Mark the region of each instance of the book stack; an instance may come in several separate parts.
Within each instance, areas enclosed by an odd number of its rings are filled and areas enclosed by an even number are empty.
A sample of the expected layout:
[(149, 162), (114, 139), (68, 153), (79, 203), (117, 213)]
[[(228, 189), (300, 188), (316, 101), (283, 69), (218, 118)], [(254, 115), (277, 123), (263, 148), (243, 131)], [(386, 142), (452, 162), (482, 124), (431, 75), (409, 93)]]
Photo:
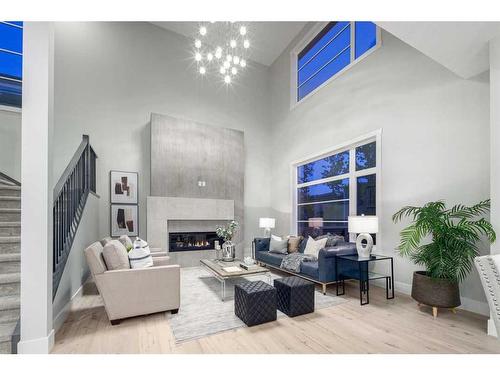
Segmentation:
[(260, 267), (256, 264), (247, 264), (243, 262), (242, 262), (238, 265), (242, 268), (249, 271), (254, 270), (259, 268)]

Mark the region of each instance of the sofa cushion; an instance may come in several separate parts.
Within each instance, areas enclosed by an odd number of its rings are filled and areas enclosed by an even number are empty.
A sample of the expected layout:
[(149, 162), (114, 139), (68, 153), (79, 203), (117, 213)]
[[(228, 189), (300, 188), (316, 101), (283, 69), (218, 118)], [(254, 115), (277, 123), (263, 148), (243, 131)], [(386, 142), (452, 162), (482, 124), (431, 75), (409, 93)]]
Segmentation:
[(344, 237), (339, 235), (328, 233), (325, 235), (324, 235), (316, 237), (316, 240), (321, 240), (319, 239), (327, 238), (326, 248), (327, 247), (332, 247), (336, 246), (345, 242), (345, 241)]
[(311, 237), (309, 236), (307, 240), (306, 249), (305, 247), (304, 254), (313, 256), (317, 258), (320, 250), (325, 247), (328, 238), (324, 238), (316, 241)]
[(316, 280), (318, 280), (319, 274), (319, 266), (317, 261), (313, 262), (302, 262), (301, 267), (301, 271), (300, 273), (312, 278)]
[(108, 270), (130, 269), (129, 259), (127, 252), (125, 248), (121, 242), (117, 240), (112, 240), (105, 245), (103, 249), (103, 256)]
[(303, 237), (301, 236), (290, 236), (288, 239), (288, 253), (295, 253), (299, 251), (299, 247), (301, 242), (303, 239)]
[(101, 246), (103, 247), (109, 242), (113, 240), (111, 237), (106, 237), (100, 240), (100, 242)]
[(254, 241), (255, 247), (255, 251), (258, 252), (266, 251), (267, 252), (269, 251), (270, 239), (271, 238), (255, 238)]
[(288, 239), (282, 239), (278, 240), (274, 238), (276, 237), (271, 237), (269, 249), (269, 252), (274, 253), (282, 254), (286, 254), (288, 251)]
[(128, 235), (121, 235), (118, 240), (124, 245), (127, 251), (128, 251), (132, 250), (134, 246), (132, 241)]
[(307, 238), (303, 238), (300, 243), (298, 250), (299, 253), (304, 253), (306, 245), (307, 245)]
[(133, 249), (129, 251), (128, 256), (130, 263), (130, 267), (133, 269), (140, 268), (153, 267), (153, 258), (152, 258), (149, 246), (147, 242), (138, 237), (134, 242)]
[(285, 256), (285, 254), (280, 254), (262, 251), (263, 252), (257, 252), (256, 254), (257, 260), (261, 261), (268, 264), (276, 267), (280, 267), (282, 260)]
[(102, 274), (107, 270), (106, 265), (103, 258), (103, 248), (100, 242), (96, 241), (87, 248), (84, 251), (87, 263), (91, 271), (92, 275)]

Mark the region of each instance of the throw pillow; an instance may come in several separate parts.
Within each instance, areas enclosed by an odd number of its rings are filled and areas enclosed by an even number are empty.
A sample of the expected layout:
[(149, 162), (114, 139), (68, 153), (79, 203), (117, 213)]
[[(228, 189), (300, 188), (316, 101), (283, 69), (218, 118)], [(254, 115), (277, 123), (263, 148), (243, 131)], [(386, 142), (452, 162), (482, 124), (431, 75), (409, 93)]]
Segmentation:
[(271, 239), (274, 239), (276, 241), (282, 241), (283, 239), (282, 237), (274, 235), (271, 235)]
[(288, 239), (288, 253), (295, 253), (299, 251), (299, 246), (304, 237), (300, 236), (290, 236)]
[(134, 248), (129, 252), (128, 257), (130, 261), (131, 268), (135, 269), (138, 268), (144, 268), (153, 266), (153, 261), (148, 243), (137, 237), (137, 238), (134, 242)]
[(276, 240), (275, 238), (271, 237), (270, 244), (269, 252), (273, 253), (286, 254), (288, 250), (288, 239), (280, 240)]
[(336, 246), (341, 243), (345, 242), (344, 237), (342, 236), (337, 235), (329, 233), (328, 233), (325, 235), (319, 236), (314, 239), (317, 241), (326, 238), (327, 238), (326, 248), (327, 247), (332, 247)]
[(107, 269), (109, 270), (130, 269), (129, 259), (125, 248), (122, 243), (117, 240), (112, 240), (107, 242), (103, 249), (103, 257), (106, 264)]
[(111, 237), (106, 237), (102, 239), (101, 238), (100, 242), (103, 247), (109, 242), (113, 240), (112, 239)]
[(127, 251), (129, 251), (133, 249), (133, 245), (132, 241), (128, 235), (121, 235), (118, 240), (124, 245)]
[(327, 238), (325, 238), (315, 241), (312, 237), (308, 236), (307, 243), (305, 249), (304, 254), (313, 256), (317, 258), (319, 254), (319, 251), (326, 246)]

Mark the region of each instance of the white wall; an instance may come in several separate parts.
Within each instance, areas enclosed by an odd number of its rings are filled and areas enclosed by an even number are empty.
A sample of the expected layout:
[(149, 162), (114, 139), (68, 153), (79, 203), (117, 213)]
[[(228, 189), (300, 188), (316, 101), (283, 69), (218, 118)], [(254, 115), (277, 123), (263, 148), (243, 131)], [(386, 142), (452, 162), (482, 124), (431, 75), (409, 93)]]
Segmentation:
[(82, 292), (82, 285), (88, 278), (90, 274), (89, 269), (84, 254), (84, 249), (94, 242), (99, 235), (99, 230), (100, 224), (98, 220), (99, 203), (100, 199), (93, 194), (89, 194), (73, 243), (72, 247), (53, 302), (54, 329), (57, 331), (64, 322), (69, 312), (73, 298)]
[(269, 125), (267, 68), (254, 63), (229, 91), (220, 84), (198, 76), (192, 64), (190, 42), (186, 38), (148, 23), (56, 23), (55, 102), (54, 180), (58, 179), (80, 142), (82, 133), (89, 134), (91, 143), (99, 156), (98, 163), (97, 190), (101, 197), (99, 210), (100, 236), (109, 235), (109, 170), (139, 171), (140, 213), (140, 236), (146, 236), (146, 201), (150, 188), (150, 153), (149, 122), (151, 112), (170, 115), (219, 126), (244, 130), (246, 147), (245, 197), (246, 239), (248, 247), (254, 232), (258, 233), (257, 216), (268, 213), (270, 202), (269, 182)]
[[(278, 231), (289, 232), (291, 208), (290, 163), (382, 127), (382, 207), (378, 207), (381, 216), (382, 252), (394, 256), (402, 224), (395, 225), (391, 221), (391, 215), (404, 205), (420, 205), (432, 200), (444, 199), (448, 205), (459, 203), (472, 204), (489, 197), (489, 85), (487, 76), (466, 80), (459, 78), (443, 67), (388, 33), (383, 32), (381, 48), (295, 108), (290, 111), (290, 50), (285, 51), (271, 67), (271, 109), (273, 149), (271, 195), (272, 207), (280, 221)], [(461, 285), (464, 307), (486, 314), (488, 310), (476, 271)], [(407, 260), (396, 256), (395, 265), (395, 278), (399, 288), (408, 292), (413, 270), (418, 269)], [(490, 252), (485, 244), (480, 250), (485, 254)], [(303, 36), (298, 36), (292, 47)]]
[(0, 172), (4, 173), (20, 182), (21, 174), (21, 113), (17, 112), (0, 109)]

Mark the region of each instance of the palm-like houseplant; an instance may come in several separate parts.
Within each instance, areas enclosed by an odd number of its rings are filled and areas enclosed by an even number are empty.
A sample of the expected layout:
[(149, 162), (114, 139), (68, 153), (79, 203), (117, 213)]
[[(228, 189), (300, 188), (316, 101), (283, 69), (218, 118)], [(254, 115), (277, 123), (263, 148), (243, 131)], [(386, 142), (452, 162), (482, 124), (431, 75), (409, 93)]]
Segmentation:
[(402, 230), (400, 243), (397, 249), (402, 256), (410, 258), (415, 264), (424, 266), (426, 271), (418, 271), (414, 273), (412, 289), (412, 297), (419, 302), (433, 307), (434, 316), (437, 316), (437, 307), (447, 307), (452, 308), (460, 306), (459, 283), (465, 279), (472, 269), (474, 257), (479, 256), (478, 243), (483, 235), (491, 242), (495, 241), (496, 235), (490, 223), (482, 217), (490, 210), (490, 200), (486, 200), (472, 206), (467, 206), (459, 204), (447, 209), (443, 201), (430, 202), (421, 207), (408, 206), (404, 207), (393, 215), (393, 222), (398, 222), (405, 218), (411, 218), (412, 222), (409, 226)]

